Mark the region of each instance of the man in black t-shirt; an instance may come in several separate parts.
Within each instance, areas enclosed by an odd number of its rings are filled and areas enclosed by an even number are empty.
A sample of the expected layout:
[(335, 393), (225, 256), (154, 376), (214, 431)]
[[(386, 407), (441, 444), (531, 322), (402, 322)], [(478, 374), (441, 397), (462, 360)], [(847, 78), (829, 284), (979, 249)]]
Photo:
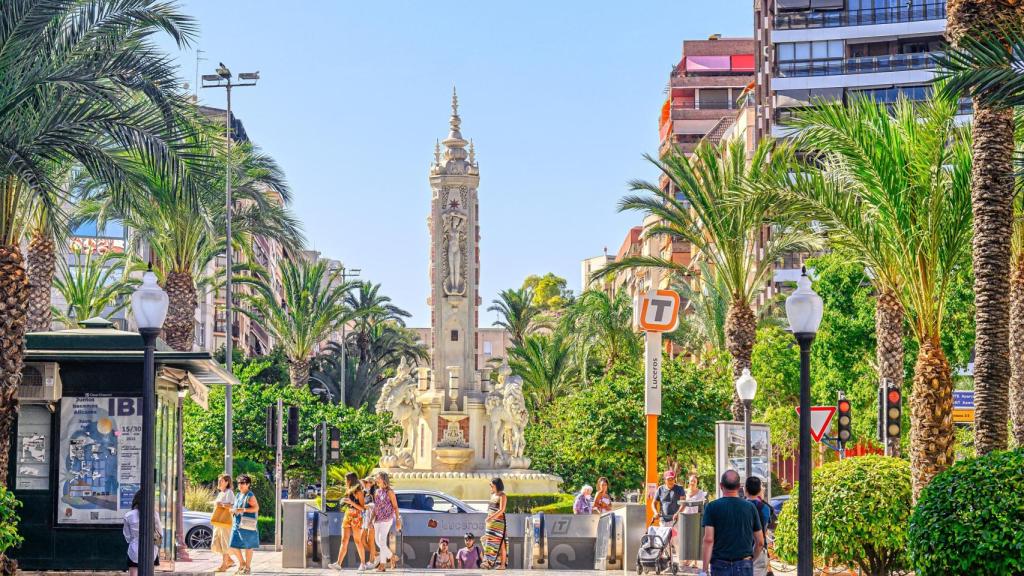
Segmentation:
[(676, 483), (675, 474), (671, 469), (664, 473), (664, 479), (665, 483), (657, 489), (652, 502), (652, 506), (655, 517), (659, 519), (659, 526), (674, 526), (680, 510), (680, 501), (685, 498), (685, 492), (683, 488)]
[(706, 576), (710, 567), (710, 576), (751, 576), (753, 571), (753, 560), (763, 552), (764, 538), (757, 510), (749, 501), (739, 497), (740, 479), (739, 474), (733, 470), (728, 470), (722, 476), (720, 482), (723, 496), (713, 501), (706, 506), (702, 522), (704, 530), (701, 576)]

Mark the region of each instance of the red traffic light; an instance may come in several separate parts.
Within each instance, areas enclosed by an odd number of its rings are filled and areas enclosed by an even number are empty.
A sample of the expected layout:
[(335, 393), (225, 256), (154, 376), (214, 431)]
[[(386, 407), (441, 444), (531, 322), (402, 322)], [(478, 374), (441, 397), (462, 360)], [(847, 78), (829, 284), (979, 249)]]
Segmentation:
[(838, 410), (841, 412), (849, 412), (851, 406), (848, 400), (841, 400), (838, 404)]
[(896, 390), (890, 390), (887, 397), (889, 403), (896, 404), (900, 402), (900, 392)]

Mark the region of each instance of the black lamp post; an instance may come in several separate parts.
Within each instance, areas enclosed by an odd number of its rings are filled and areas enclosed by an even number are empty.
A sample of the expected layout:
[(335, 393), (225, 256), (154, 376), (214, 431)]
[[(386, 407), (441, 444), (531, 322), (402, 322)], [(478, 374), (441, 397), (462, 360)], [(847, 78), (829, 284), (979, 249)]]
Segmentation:
[(812, 505), (812, 467), (810, 418), (811, 414), (810, 385), (810, 349), (821, 321), (823, 310), (822, 300), (813, 290), (804, 268), (798, 282), (798, 288), (786, 299), (786, 313), (793, 333), (800, 347), (799, 481), (798, 520), (798, 553), (797, 576), (813, 576)]
[(155, 380), (155, 344), (167, 313), (169, 296), (157, 285), (156, 276), (150, 269), (143, 275), (143, 284), (131, 295), (132, 312), (144, 343), (144, 363), (142, 409), (142, 443), (140, 468), (142, 499), (139, 511), (140, 522), (138, 554), (139, 574), (143, 576), (152, 576), (154, 572), (155, 489), (154, 436), (156, 395)]
[(752, 461), (751, 423), (752, 415), (751, 409), (752, 401), (756, 395), (757, 387), (757, 383), (750, 373), (749, 369), (744, 368), (740, 377), (736, 380), (735, 384), (738, 396), (743, 403), (745, 410), (744, 426), (745, 456), (745, 466), (744, 479), (753, 476)]

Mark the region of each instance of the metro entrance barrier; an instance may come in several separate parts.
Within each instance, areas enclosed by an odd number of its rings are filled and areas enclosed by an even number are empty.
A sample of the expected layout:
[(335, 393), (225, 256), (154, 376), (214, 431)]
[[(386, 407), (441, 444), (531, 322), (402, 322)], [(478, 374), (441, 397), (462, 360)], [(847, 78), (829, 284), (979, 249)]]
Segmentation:
[(677, 523), (677, 533), (675, 547), (677, 561), (701, 561), (702, 547), (702, 530), (701, 525), (705, 502), (688, 502), (683, 506), (696, 508), (696, 512), (690, 514), (680, 513)]
[(526, 525), (524, 531), (524, 551), (523, 568), (529, 570), (547, 569), (546, 544), (544, 540), (544, 530), (545, 514), (541, 512), (526, 518)]
[(624, 536), (623, 532), (624, 522), (624, 515), (619, 515), (613, 512), (603, 514), (599, 517), (595, 550), (594, 570), (616, 570), (623, 568)]
[[(402, 515), (403, 531), (401, 535), (400, 552), (402, 564), (409, 568), (426, 568), (434, 551), (438, 549), (438, 543), (441, 537), (449, 538), (451, 552), (456, 553), (463, 545), (463, 537), (468, 531), (476, 536), (476, 544), (483, 550), (484, 528), (487, 513), (477, 513), (435, 512), (433, 513), (407, 513)], [(523, 514), (506, 514), (507, 551), (508, 569), (522, 569), (524, 541), (524, 529), (528, 516)]]
[(306, 533), (305, 522), (306, 516), (305, 509), (311, 501), (307, 500), (282, 500), (283, 520), (281, 527), (282, 533), (282, 568), (302, 568), (306, 566)]

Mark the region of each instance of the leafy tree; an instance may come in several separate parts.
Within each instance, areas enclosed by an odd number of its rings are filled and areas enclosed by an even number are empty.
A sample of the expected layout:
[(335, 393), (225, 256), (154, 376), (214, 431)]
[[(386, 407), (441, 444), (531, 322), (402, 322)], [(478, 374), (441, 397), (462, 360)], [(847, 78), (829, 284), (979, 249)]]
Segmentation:
[(22, 505), (5, 486), (0, 485), (0, 574), (13, 575), (18, 571), (16, 563), (6, 557), (6, 552), (13, 547), (20, 546), (24, 539), (18, 532), (17, 528), (20, 520), (17, 514), (17, 509)]
[(521, 288), (530, 290), (533, 295), (532, 303), (545, 314), (558, 313), (573, 301), (572, 291), (568, 289), (566, 280), (550, 272), (542, 276), (530, 275), (525, 279)]
[(252, 307), (239, 310), (266, 326), (288, 357), (290, 381), (294, 387), (306, 387), (309, 380), (311, 357), (314, 347), (325, 340), (353, 317), (352, 311), (344, 304), (345, 295), (352, 289), (352, 282), (342, 282), (340, 269), (330, 269), (326, 261), (321, 260), (313, 262), (303, 259), (295, 261), (286, 260), (281, 265), (281, 276), (283, 293), (281, 302), (273, 289), (264, 283), (253, 283), (254, 294), (243, 295)]
[[(872, 455), (845, 459), (823, 465), (813, 471), (813, 542), (816, 556), (831, 564), (857, 566), (866, 576), (883, 576), (906, 569), (907, 527), (912, 508), (909, 464), (902, 459)], [(795, 563), (798, 549), (797, 527), (799, 483), (790, 496), (790, 504), (783, 508), (776, 531), (775, 551), (786, 561)]]
[(1024, 574), (1024, 556), (1021, 552), (1021, 527), (1024, 523), (1024, 494), (1020, 489), (1024, 458), (1024, 449), (1012, 451), (993, 452), (983, 456), (958, 462), (944, 472), (936, 476), (920, 495), (909, 524), (909, 550), (915, 572), (918, 576), (931, 576), (955, 574)]
[[(816, 245), (817, 239), (803, 225), (778, 192), (785, 183), (792, 163), (792, 149), (784, 144), (764, 140), (748, 159), (743, 140), (737, 139), (719, 145), (701, 144), (689, 157), (676, 149), (660, 160), (647, 156), (673, 185), (664, 189), (657, 182), (633, 181), (630, 189), (647, 194), (628, 196), (620, 200), (620, 211), (637, 211), (656, 219), (656, 223), (644, 230), (645, 237), (663, 236), (688, 242), (710, 262), (728, 291), (730, 300), (725, 327), (727, 349), (733, 360), (734, 378), (750, 365), (750, 358), (756, 335), (757, 320), (751, 305), (768, 281), (775, 262), (786, 252), (804, 250)], [(624, 269), (654, 268), (685, 276), (692, 272), (690, 266), (657, 256), (632, 256), (610, 264), (595, 273), (595, 277)], [(736, 419), (742, 418), (743, 406), (735, 394), (731, 411)], [(772, 224), (774, 231), (766, 242), (762, 240), (762, 230)]]
[(728, 288), (721, 277), (705, 262), (699, 262), (699, 276), (693, 280), (698, 286), (692, 286), (689, 278), (677, 279), (671, 286), (686, 304), (684, 309), (680, 314), (680, 327), (668, 335), (668, 339), (683, 347), (692, 353), (699, 353), (706, 348), (724, 351), (726, 347), (726, 337), (725, 328), (730, 299)]
[[(915, 495), (936, 475), (952, 463), (954, 434), (951, 419), (953, 382), (951, 368), (941, 343), (947, 300), (959, 270), (967, 265), (971, 216), (970, 183), (972, 162), (969, 133), (955, 122), (959, 102), (952, 98), (936, 96), (926, 101), (913, 103), (902, 98), (894, 107), (865, 98), (848, 103), (819, 103), (798, 113), (792, 124), (799, 129), (802, 146), (819, 151), (817, 165), (790, 181), (793, 190), (827, 226), (830, 241), (841, 243), (879, 278), (880, 299), (884, 304), (891, 289), (907, 315), (918, 348), (911, 399), (911, 456)], [(888, 337), (892, 331), (879, 332), (879, 338)], [(879, 348), (891, 349), (887, 340)]]
[(799, 405), (799, 350), (795, 347), (792, 335), (777, 327), (768, 327), (759, 329), (751, 358), (751, 372), (759, 386), (753, 405), (752, 420), (770, 425), (773, 452), (785, 456), (796, 455), (798, 447), (799, 423), (794, 407)]
[(498, 298), (492, 301), (492, 305), (487, 308), (488, 312), (495, 312), (500, 316), (493, 324), (503, 328), (510, 334), (510, 341), (513, 346), (521, 346), (529, 334), (533, 333), (537, 326), (538, 318), (542, 311), (534, 302), (534, 293), (532, 288), (524, 287), (518, 290), (512, 289), (502, 290), (499, 294)]
[[(533, 459), (533, 467), (557, 474), (565, 480), (564, 489), (575, 490), (585, 483), (593, 485), (598, 476), (608, 476), (614, 492), (642, 488), (644, 481), (644, 377), (642, 368), (634, 364), (618, 364), (600, 380), (556, 400), (539, 413), (526, 429), (528, 455)], [(696, 463), (708, 463), (712, 469), (697, 470), (703, 475), (713, 475), (714, 422), (728, 418), (732, 386), (728, 363), (720, 356), (703, 365), (665, 358), (663, 377), (663, 411), (659, 421), (659, 447), (666, 462), (677, 462), (689, 468)]]
[(640, 336), (633, 330), (632, 323), (633, 308), (628, 293), (623, 289), (613, 296), (598, 290), (586, 290), (567, 309), (558, 328), (561, 333), (567, 334), (576, 355), (581, 374), (585, 378), (589, 359), (594, 355), (604, 359), (603, 371), (610, 370), (612, 366), (619, 362), (638, 358), (641, 350)]
[(523, 378), (524, 391), (530, 413), (536, 417), (544, 407), (561, 396), (571, 393), (573, 385), (579, 381), (579, 369), (574, 361), (567, 338), (562, 332), (557, 331), (551, 334), (536, 334), (528, 336), (522, 346), (516, 346), (509, 349), (509, 364), (513, 373)]
[(65, 310), (54, 306), (52, 315), (67, 328), (75, 328), (80, 321), (105, 314), (113, 315), (127, 307), (130, 302), (129, 298), (138, 281), (127, 276), (126, 265), (129, 259), (124, 253), (108, 252), (96, 254), (90, 250), (84, 253), (80, 251), (74, 251), (71, 256), (75, 263), (72, 267), (65, 259), (60, 261), (60, 275), (54, 278), (53, 286), (67, 303)]

